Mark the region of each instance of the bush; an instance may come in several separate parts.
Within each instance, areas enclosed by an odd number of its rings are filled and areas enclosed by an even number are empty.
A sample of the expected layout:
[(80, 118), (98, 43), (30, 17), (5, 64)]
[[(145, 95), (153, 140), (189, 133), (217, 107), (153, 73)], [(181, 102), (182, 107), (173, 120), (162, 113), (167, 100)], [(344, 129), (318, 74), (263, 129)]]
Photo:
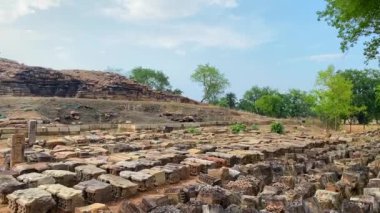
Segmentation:
[(230, 127), (231, 130), (233, 134), (237, 134), (241, 132), (245, 132), (247, 128), (245, 124), (239, 123), (237, 123), (231, 126)]
[(275, 122), (271, 124), (271, 132), (274, 133), (283, 134), (284, 132), (284, 128), (283, 124), (278, 122)]
[(192, 127), (190, 129), (189, 127), (186, 131), (186, 132), (194, 135), (198, 135), (202, 133), (201, 132), (200, 129), (199, 129)]
[(259, 130), (259, 126), (257, 124), (253, 124), (251, 127), (251, 130)]

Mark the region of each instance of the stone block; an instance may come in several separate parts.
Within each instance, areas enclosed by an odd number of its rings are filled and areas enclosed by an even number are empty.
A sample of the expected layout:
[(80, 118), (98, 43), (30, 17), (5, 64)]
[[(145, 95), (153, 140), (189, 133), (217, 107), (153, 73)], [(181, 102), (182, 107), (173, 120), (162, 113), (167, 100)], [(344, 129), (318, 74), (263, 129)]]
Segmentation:
[(124, 178), (110, 174), (103, 174), (98, 177), (98, 180), (110, 184), (112, 188), (112, 195), (115, 200), (120, 199), (126, 198), (132, 196), (136, 194), (138, 189), (138, 185)]
[(6, 196), (11, 193), (17, 190), (22, 189), (25, 187), (25, 184), (18, 181), (12, 176), (10, 175), (0, 175), (0, 204), (6, 204), (7, 202)]
[(120, 171), (120, 176), (133, 182), (137, 183), (139, 186), (138, 190), (141, 191), (145, 191), (154, 187), (155, 181), (154, 176), (146, 173), (140, 172), (126, 171), (122, 171), (121, 173)]
[(340, 210), (342, 201), (342, 198), (340, 194), (336, 192), (329, 191), (323, 190), (317, 190), (314, 197), (316, 198), (318, 202), (322, 209), (329, 209)]
[(87, 203), (104, 203), (108, 202), (112, 200), (112, 189), (111, 185), (94, 179), (89, 180), (81, 182), (74, 186), (74, 189), (81, 190), (85, 199)]
[(49, 184), (54, 184), (55, 182), (54, 178), (48, 175), (39, 173), (31, 172), (33, 173), (29, 173), (18, 176), (17, 179), (21, 182), (25, 183), (26, 184), (28, 188), (32, 188), (36, 187), (40, 185)]
[(77, 206), (78, 207), (83, 206), (85, 203), (84, 199), (82, 195), (82, 191), (69, 188), (60, 184), (51, 184), (47, 185), (42, 185), (37, 188), (39, 188), (44, 190), (52, 194), (54, 199), (55, 199), (57, 209), (62, 212), (73, 212)]
[(106, 205), (101, 203), (94, 203), (92, 204), (87, 206), (79, 207), (75, 208), (75, 213), (108, 213), (112, 213)]
[(165, 172), (157, 168), (153, 168), (149, 169), (145, 169), (140, 171), (140, 172), (149, 174), (150, 175), (154, 176), (155, 182), (155, 186), (160, 186), (166, 184), (166, 177)]
[(56, 205), (56, 203), (50, 193), (44, 190), (37, 188), (18, 190), (8, 195), (7, 194), (8, 203), (8, 207), (11, 212), (12, 213), (47, 213), (52, 211)]
[(78, 182), (77, 178), (76, 173), (64, 170), (47, 170), (42, 173), (45, 174), (54, 178), (56, 183), (59, 184), (69, 187), (71, 187), (77, 184)]
[(93, 165), (82, 165), (80, 166), (75, 167), (75, 171), (77, 176), (77, 179), (80, 181), (85, 181), (93, 179), (96, 179), (99, 175), (104, 174), (107, 172), (103, 169), (101, 169)]

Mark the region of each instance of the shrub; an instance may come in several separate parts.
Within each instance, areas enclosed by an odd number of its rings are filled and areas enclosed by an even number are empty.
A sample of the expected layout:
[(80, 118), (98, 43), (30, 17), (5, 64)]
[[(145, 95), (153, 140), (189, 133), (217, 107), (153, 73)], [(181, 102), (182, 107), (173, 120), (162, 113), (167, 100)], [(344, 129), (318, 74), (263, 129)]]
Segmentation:
[(259, 126), (257, 124), (253, 124), (251, 127), (251, 130), (259, 130)]
[(231, 126), (230, 127), (231, 130), (233, 134), (237, 134), (241, 132), (245, 132), (247, 128), (245, 124), (239, 123), (237, 123)]
[(194, 128), (195, 127), (191, 127), (187, 129), (186, 132), (194, 135), (198, 135), (202, 133), (201, 132), (200, 129)]
[(278, 122), (275, 122), (271, 124), (271, 132), (274, 133), (283, 134), (284, 132), (284, 127), (282, 123)]

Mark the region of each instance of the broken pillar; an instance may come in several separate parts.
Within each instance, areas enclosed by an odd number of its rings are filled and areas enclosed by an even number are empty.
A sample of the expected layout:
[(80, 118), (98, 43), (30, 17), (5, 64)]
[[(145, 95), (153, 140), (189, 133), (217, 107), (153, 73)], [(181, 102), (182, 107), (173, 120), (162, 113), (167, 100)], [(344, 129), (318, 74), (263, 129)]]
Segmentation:
[(10, 166), (11, 168), (17, 164), (20, 163), (24, 162), (24, 150), (25, 136), (22, 134), (15, 134), (12, 136), (11, 153)]
[(31, 146), (36, 142), (37, 125), (37, 121), (35, 120), (29, 120), (28, 123), (28, 145)]
[(71, 187), (77, 184), (78, 183), (76, 173), (64, 170), (47, 170), (42, 173), (44, 174), (50, 176), (54, 178), (56, 183), (59, 184), (69, 187)]
[(77, 175), (77, 179), (81, 181), (88, 181), (86, 180), (96, 179), (99, 175), (107, 173), (106, 172), (106, 171), (97, 167), (93, 165), (81, 165), (83, 166), (79, 166), (75, 167), (75, 171)]

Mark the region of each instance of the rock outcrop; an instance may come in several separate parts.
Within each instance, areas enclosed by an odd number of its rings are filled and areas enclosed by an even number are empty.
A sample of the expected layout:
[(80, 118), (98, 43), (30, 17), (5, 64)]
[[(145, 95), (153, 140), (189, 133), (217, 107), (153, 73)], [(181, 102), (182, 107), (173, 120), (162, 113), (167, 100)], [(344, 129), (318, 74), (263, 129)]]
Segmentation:
[(148, 87), (137, 83), (121, 75), (109, 72), (77, 70), (65, 70), (61, 71), (40, 67), (29, 66), (6, 59), (0, 59), (0, 95), (21, 96), (64, 97), (89, 98), (94, 99), (112, 99), (135, 100), (170, 101), (185, 103), (196, 103), (196, 101), (181, 96), (163, 92), (155, 91)]

